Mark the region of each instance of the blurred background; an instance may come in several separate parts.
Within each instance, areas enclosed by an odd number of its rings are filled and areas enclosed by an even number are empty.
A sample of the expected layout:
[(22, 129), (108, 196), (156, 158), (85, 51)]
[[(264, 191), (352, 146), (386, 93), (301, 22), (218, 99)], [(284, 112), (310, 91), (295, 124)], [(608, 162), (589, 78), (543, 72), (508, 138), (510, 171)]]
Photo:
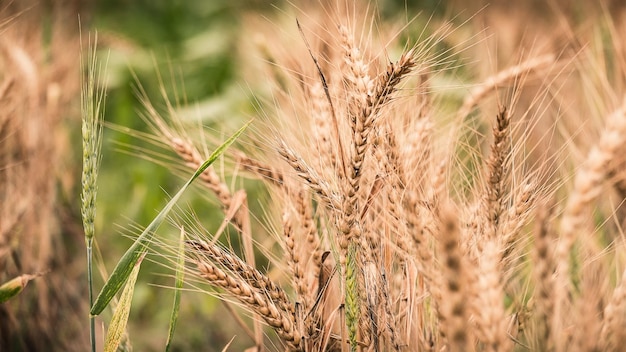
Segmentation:
[[(272, 95), (261, 73), (268, 69), (267, 57), (258, 48), (260, 42), (276, 40), (272, 33), (288, 32), (297, 39), (295, 17), (306, 17), (310, 8), (333, 9), (333, 1), (273, 1), (251, 0), (209, 1), (171, 0), (66, 0), (0, 0), (0, 283), (25, 273), (44, 273), (14, 299), (0, 306), (0, 351), (37, 351), (46, 350), (85, 351), (88, 347), (85, 252), (80, 213), (81, 140), (80, 135), (80, 31), (84, 49), (97, 30), (100, 62), (107, 62), (105, 128), (99, 186), (96, 233), (101, 269), (109, 272), (131, 242), (133, 225), (146, 226), (184, 181), (161, 164), (146, 159), (153, 146), (130, 131), (148, 131), (136, 90), (139, 82), (159, 110), (165, 108), (160, 87), (164, 87), (180, 116), (206, 128), (218, 141), (259, 113), (259, 104)], [(598, 18), (610, 18), (620, 28), (624, 14), (622, 0), (593, 2), (569, 0), (539, 1), (435, 1), (380, 0), (363, 3), (363, 7), (380, 17), (378, 21), (397, 27), (408, 26), (400, 38), (432, 33), (444, 22), (459, 28), (439, 44), (441, 51), (451, 49), (451, 57), (466, 66), (448, 72), (449, 86), (461, 87), (460, 93), (450, 89), (444, 93), (451, 112), (458, 108), (471, 83), (518, 62), (523, 53), (566, 51), (571, 28), (583, 29)], [(219, 302), (206, 294), (184, 294), (179, 324), (174, 343), (174, 351), (219, 351), (236, 335), (230, 350), (238, 351), (250, 347), (252, 342), (240, 331)], [(173, 291), (159, 286), (172, 286), (171, 270), (151, 262), (144, 265), (136, 290), (128, 329), (130, 344), (138, 351), (158, 351), (164, 349)], [(209, 194), (186, 197), (183, 204), (193, 209), (209, 231), (215, 231), (224, 216)], [(261, 214), (267, 197), (260, 186), (246, 183), (252, 213)], [(102, 278), (96, 274), (96, 289), (102, 286)], [(491, 59), (480, 60), (486, 47)], [(467, 45), (472, 39), (481, 45)]]

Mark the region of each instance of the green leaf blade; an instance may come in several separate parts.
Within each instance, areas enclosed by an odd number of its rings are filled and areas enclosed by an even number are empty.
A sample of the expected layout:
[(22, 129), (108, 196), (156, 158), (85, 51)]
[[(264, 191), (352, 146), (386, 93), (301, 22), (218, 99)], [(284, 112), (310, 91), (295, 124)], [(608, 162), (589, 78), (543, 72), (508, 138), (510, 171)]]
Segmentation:
[(130, 247), (117, 264), (115, 268), (96, 299), (91, 309), (90, 314), (93, 316), (99, 315), (119, 291), (131, 274), (134, 269), (135, 265), (147, 250), (147, 244), (151, 239), (153, 234), (144, 231), (131, 247)]
[(132, 269), (125, 287), (120, 298), (120, 300), (111, 320), (105, 341), (104, 350), (106, 352), (115, 352), (119, 345), (126, 330), (127, 323), (131, 306), (133, 294), (143, 255)]
[(180, 308), (180, 304), (182, 289), (184, 282), (184, 268), (185, 258), (184, 254), (185, 250), (185, 232), (183, 226), (181, 228), (178, 251), (178, 258), (176, 266), (174, 301), (172, 311), (170, 318), (168, 337), (165, 350), (166, 352), (170, 351), (171, 346), (176, 326)]

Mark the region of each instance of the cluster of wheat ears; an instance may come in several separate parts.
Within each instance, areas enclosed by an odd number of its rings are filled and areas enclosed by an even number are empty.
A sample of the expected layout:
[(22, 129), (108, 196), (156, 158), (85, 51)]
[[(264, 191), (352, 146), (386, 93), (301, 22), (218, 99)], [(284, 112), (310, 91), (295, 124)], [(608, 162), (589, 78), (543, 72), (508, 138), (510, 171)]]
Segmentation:
[[(616, 52), (612, 71), (599, 62), (594, 47), (578, 47), (574, 53), (532, 55), (496, 73), (469, 89), (454, 113), (444, 112), (434, 83), (453, 68), (444, 66), (448, 52), (435, 50), (450, 28), (401, 49), (375, 35), (374, 26), (361, 25), (354, 20), (299, 27), (301, 47), (273, 68), (273, 105), (263, 109), (265, 116), (253, 122), (260, 143), (251, 143), (248, 134), (238, 140), (238, 151), (229, 150), (224, 165), (264, 182), (272, 198), (265, 215), (250, 213), (245, 189), (234, 189), (212, 165), (197, 175), (200, 183), (212, 192), (226, 214), (224, 224), (240, 236), (242, 248), (237, 252), (191, 222), (181, 221), (185, 247), (187, 284), (192, 288), (208, 283), (226, 303), (236, 303), (244, 309), (231, 312), (260, 350), (282, 347), (267, 346), (262, 323), (272, 328), (287, 351), (496, 351), (529, 350), (580, 351), (617, 350), (626, 344), (626, 272), (621, 202), (625, 200), (623, 168), (626, 148), (626, 103), (620, 94), (625, 66)], [(145, 98), (146, 118), (156, 133), (150, 140), (169, 146), (191, 171), (200, 168), (205, 158), (202, 147), (170, 106), (167, 119)], [(571, 85), (586, 84), (591, 99), (571, 100), (578, 93)], [(585, 124), (576, 110), (597, 112)], [(268, 228), (272, 239), (254, 237)], [(237, 315), (251, 315), (253, 328)], [(541, 86), (528, 99), (528, 87)], [(264, 255), (263, 267), (256, 266), (260, 252)], [(266, 219), (261, 229), (251, 219)], [(268, 56), (270, 64), (281, 61)]]

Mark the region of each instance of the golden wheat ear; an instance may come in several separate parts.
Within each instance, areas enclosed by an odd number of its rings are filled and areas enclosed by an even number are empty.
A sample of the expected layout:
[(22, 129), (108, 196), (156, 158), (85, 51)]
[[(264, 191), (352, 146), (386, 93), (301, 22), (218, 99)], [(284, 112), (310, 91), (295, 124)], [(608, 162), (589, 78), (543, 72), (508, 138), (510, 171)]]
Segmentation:
[(214, 285), (226, 290), (249, 309), (259, 315), (269, 326), (273, 328), (291, 351), (301, 351), (303, 331), (299, 331), (295, 319), (295, 305), (287, 298), (287, 294), (275, 283), (267, 277), (237, 257), (228, 253), (215, 244), (211, 244), (201, 241), (189, 241), (188, 245), (196, 252), (195, 264), (201, 276)]
[(560, 237), (555, 252), (555, 259), (557, 263), (556, 277), (557, 281), (554, 292), (556, 304), (552, 330), (561, 331), (566, 323), (571, 302), (572, 281), (571, 264), (571, 253), (576, 241), (580, 240), (584, 243), (590, 243), (589, 237), (581, 236), (581, 233), (590, 233), (582, 229), (587, 228), (589, 217), (586, 211), (591, 204), (600, 196), (603, 182), (607, 176), (611, 161), (617, 158), (616, 152), (626, 141), (626, 108), (622, 106), (607, 117), (604, 131), (600, 136), (597, 144), (589, 152), (585, 161), (577, 171), (574, 181), (574, 186), (568, 198), (560, 223)]

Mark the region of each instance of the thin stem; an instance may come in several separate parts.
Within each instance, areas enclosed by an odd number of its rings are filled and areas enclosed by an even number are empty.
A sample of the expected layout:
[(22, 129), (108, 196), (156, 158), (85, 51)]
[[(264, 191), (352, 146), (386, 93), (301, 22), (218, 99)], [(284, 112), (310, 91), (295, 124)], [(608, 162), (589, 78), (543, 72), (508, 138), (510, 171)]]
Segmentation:
[[(86, 239), (87, 255), (87, 273), (88, 285), (89, 305), (90, 309), (93, 304), (93, 287), (92, 264), (92, 245), (93, 239)], [(91, 351), (96, 352), (95, 331), (95, 316), (90, 314), (89, 321), (90, 319), (90, 337)]]

